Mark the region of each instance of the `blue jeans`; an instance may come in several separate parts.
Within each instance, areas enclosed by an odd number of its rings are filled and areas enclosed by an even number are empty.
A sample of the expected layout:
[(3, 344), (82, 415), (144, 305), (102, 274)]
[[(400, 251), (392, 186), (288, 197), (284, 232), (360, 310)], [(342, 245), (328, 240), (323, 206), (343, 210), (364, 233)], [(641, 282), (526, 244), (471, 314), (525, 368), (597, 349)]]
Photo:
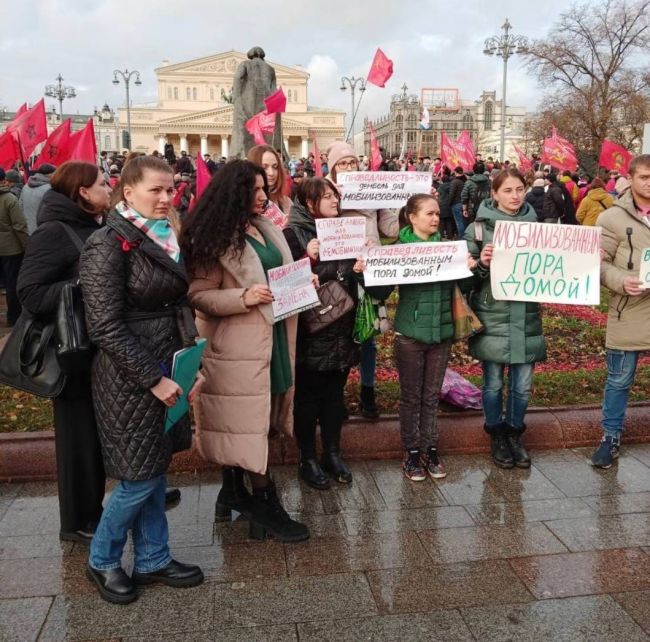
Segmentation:
[(362, 386), (373, 387), (375, 383), (376, 357), (376, 343), (374, 337), (362, 344), (361, 343), (360, 365), (360, 377)]
[[(524, 419), (531, 393), (534, 364), (509, 364), (508, 381), (508, 396), (505, 409), (505, 423), (510, 427), (521, 430), (524, 428)], [(486, 425), (490, 427), (497, 426), (504, 422), (503, 400), (504, 373), (506, 364), (491, 362), (483, 362), (483, 384), (482, 391), (483, 407)]]
[(165, 500), (166, 480), (164, 474), (148, 480), (142, 481), (120, 481), (111, 494), (91, 543), (89, 563), (92, 568), (99, 570), (106, 570), (119, 568), (129, 529), (132, 529), (134, 552), (134, 570), (141, 573), (149, 573), (164, 567), (172, 561), (168, 545), (168, 527), (165, 512)]
[(618, 439), (623, 430), (623, 423), (629, 395), (629, 391), (634, 382), (635, 374), (639, 355), (639, 351), (626, 351), (614, 349), (607, 349), (607, 363), (608, 373), (604, 391), (604, 396), (602, 412), (602, 424), (605, 435), (613, 436)]
[(458, 203), (451, 206), (452, 213), (456, 226), (459, 239), (462, 239), (465, 230), (466, 224), (466, 220), (463, 214), (463, 208), (462, 203)]

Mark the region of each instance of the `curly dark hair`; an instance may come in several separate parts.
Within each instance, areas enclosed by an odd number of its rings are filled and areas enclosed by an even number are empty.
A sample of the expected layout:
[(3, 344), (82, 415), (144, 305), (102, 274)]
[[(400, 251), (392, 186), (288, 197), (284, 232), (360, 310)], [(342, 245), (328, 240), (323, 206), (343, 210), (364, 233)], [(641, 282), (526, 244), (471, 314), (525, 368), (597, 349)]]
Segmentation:
[(265, 173), (262, 168), (247, 160), (234, 160), (227, 163), (216, 173), (196, 204), (190, 215), (186, 217), (183, 223), (179, 242), (184, 259), (190, 269), (200, 268), (208, 269), (230, 250), (241, 256), (245, 246), (245, 230), (254, 215), (251, 210), (256, 177), (261, 176), (264, 181), (264, 189), (268, 197), (268, 187)]

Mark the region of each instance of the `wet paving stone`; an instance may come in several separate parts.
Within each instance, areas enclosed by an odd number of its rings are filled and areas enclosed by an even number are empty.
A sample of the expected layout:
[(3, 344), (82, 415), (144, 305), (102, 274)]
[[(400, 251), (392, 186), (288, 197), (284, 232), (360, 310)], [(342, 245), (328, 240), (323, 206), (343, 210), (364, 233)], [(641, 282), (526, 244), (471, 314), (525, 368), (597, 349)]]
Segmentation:
[(636, 622), (644, 629), (646, 633), (650, 634), (650, 590), (644, 590), (642, 591), (628, 592), (616, 594), (612, 596)]
[(531, 604), (481, 608), (468, 608), (461, 611), (462, 616), (477, 640), (496, 642), (523, 640), (527, 642), (616, 642), (636, 642), (647, 641), (647, 637), (643, 631), (621, 607), (609, 596), (589, 596), (536, 602)]
[(0, 560), (13, 559), (23, 559), (47, 557), (55, 557), (68, 555), (73, 551), (74, 543), (59, 540), (58, 534), (51, 533), (44, 535), (20, 535), (9, 537), (0, 537)]
[(543, 599), (637, 590), (650, 588), (650, 557), (638, 549), (623, 549), (528, 557), (510, 560), (511, 566), (537, 599)]
[(204, 632), (188, 631), (179, 634), (151, 635), (144, 637), (122, 637), (120, 642), (190, 642), (242, 642), (298, 642), (296, 625), (278, 625), (280, 626), (244, 627), (225, 630), (219, 626)]
[(629, 513), (650, 513), (650, 492), (641, 492), (639, 493), (632, 493), (581, 498), (583, 502), (592, 508), (597, 514), (604, 515), (611, 515)]
[(573, 498), (562, 498), (560, 499), (546, 499), (520, 502), (498, 503), (471, 505), (466, 507), (467, 511), (478, 524), (498, 524), (511, 525), (516, 524), (566, 518), (593, 517), (594, 511), (587, 505), (583, 499)]
[(4, 642), (28, 642), (35, 641), (52, 603), (52, 598), (38, 597), (36, 598), (13, 599), (0, 600), (0, 639)]

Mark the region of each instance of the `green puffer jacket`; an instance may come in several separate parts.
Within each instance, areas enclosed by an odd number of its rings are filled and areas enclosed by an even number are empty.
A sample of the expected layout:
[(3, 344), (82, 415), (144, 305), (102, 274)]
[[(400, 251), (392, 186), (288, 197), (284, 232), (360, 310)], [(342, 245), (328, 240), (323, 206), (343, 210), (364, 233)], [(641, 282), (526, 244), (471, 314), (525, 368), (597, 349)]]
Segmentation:
[[(534, 363), (546, 359), (546, 349), (541, 320), (539, 304), (513, 301), (498, 301), (494, 299), (490, 281), (490, 270), (479, 264), (475, 271), (476, 276), (475, 285), (469, 300), (470, 305), (485, 326), (484, 331), (468, 340), (470, 353), (476, 360), (509, 364)], [(469, 250), (473, 257), (478, 258), (482, 246), (492, 242), (496, 220), (531, 222), (537, 222), (535, 210), (526, 202), (514, 216), (508, 215), (497, 209), (493, 199), (486, 199), (479, 207), (475, 223), (470, 224), (464, 234)], [(475, 235), (476, 222), (482, 225), (483, 239), (482, 244), (476, 242)]]
[[(435, 344), (450, 340), (453, 336), (453, 323), (451, 311), (451, 301), (454, 281), (443, 281), (430, 283), (403, 285), (399, 285), (399, 297), (394, 326), (395, 331), (405, 336), (427, 344)], [(400, 230), (398, 243), (425, 242), (413, 234), (411, 227), (407, 226)], [(382, 300), (388, 297), (393, 287), (384, 288), (367, 288), (368, 293), (374, 297)], [(436, 242), (441, 240), (440, 234), (436, 233), (429, 238), (429, 242)]]

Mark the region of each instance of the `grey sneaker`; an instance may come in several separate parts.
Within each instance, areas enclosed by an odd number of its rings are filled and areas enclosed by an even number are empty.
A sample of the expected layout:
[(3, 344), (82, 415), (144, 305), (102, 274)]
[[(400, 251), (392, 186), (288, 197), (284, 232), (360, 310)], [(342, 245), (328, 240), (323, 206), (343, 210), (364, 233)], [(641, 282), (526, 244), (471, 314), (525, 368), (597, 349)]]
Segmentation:
[(439, 456), (436, 448), (430, 447), (427, 452), (422, 454), (421, 461), (423, 467), (426, 473), (433, 479), (440, 479), (445, 478), (447, 474), (443, 464)]
[(619, 439), (610, 435), (604, 435), (599, 446), (592, 456), (591, 461), (593, 466), (604, 469), (609, 469), (612, 465), (614, 460), (619, 457), (620, 443)]

